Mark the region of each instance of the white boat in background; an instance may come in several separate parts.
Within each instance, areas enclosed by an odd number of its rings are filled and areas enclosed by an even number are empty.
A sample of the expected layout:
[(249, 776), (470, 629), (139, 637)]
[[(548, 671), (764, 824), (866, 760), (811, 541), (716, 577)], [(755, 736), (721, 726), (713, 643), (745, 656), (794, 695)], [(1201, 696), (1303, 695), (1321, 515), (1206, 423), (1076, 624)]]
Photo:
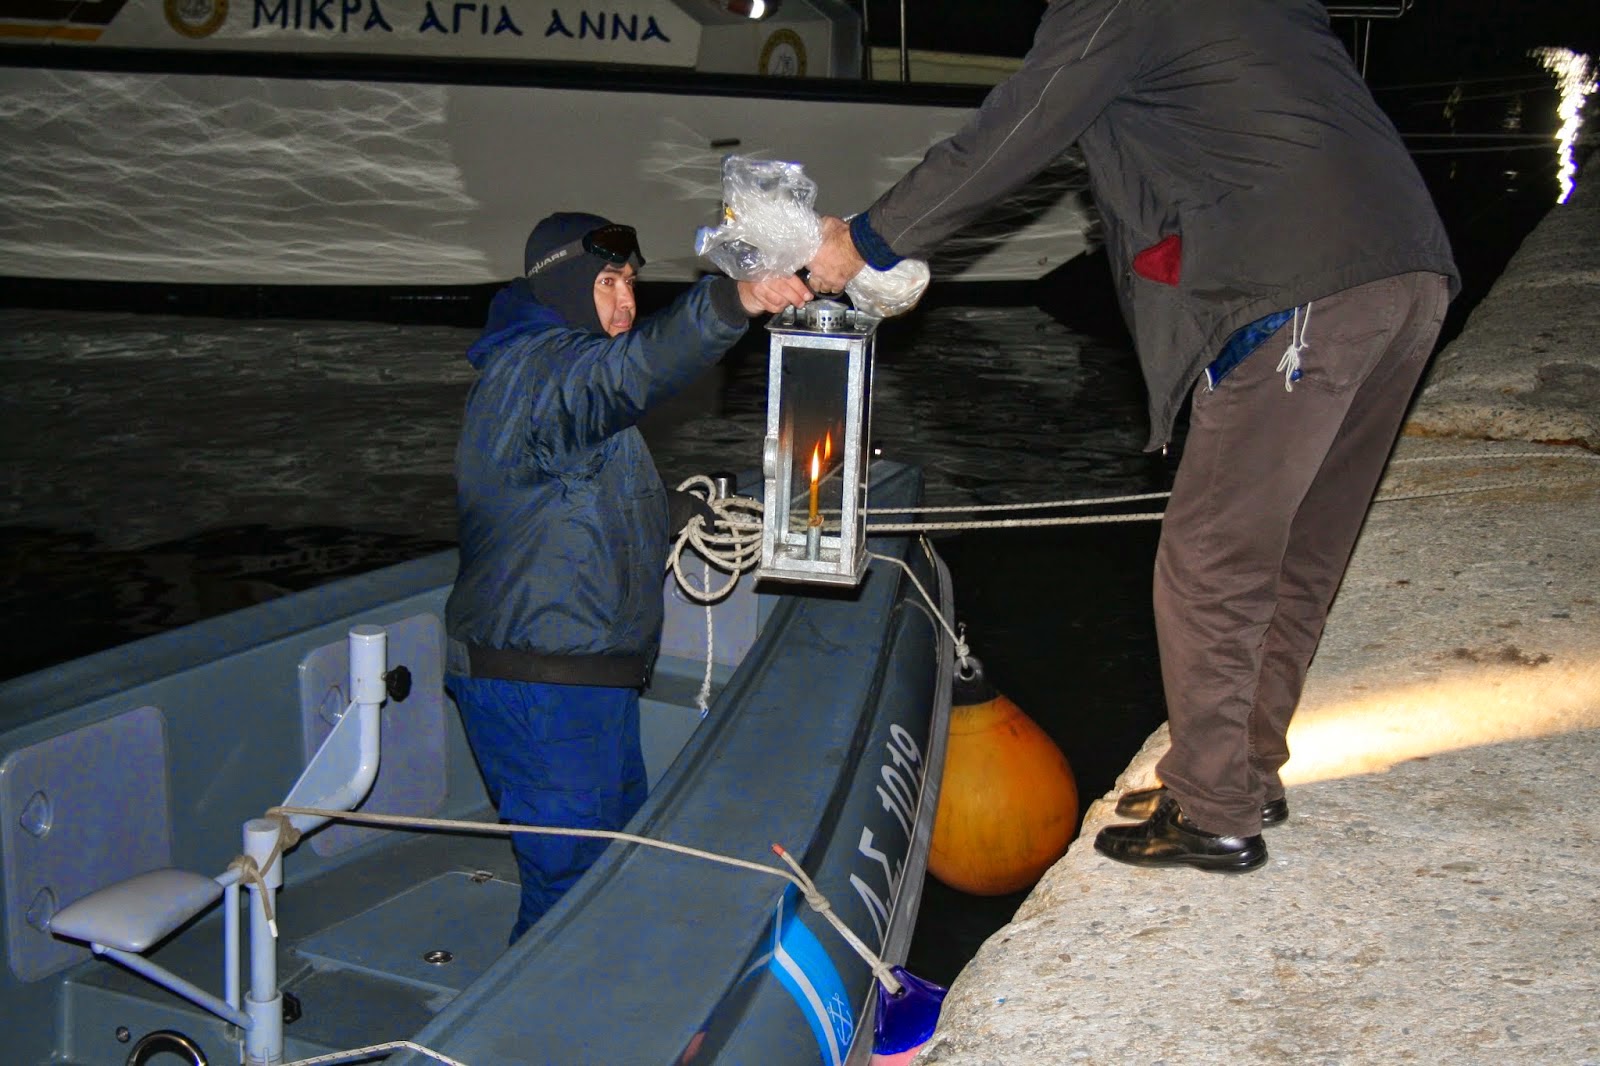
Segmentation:
[[(1015, 58), (908, 49), (903, 14), (899, 50), (864, 49), (862, 20), (841, 0), (0, 0), (0, 282), (32, 281), (72, 292), (80, 281), (184, 286), (430, 289), (494, 284), (520, 273), (522, 238), (535, 219), (552, 210), (594, 210), (638, 226), (652, 281), (686, 281), (699, 274), (693, 232), (716, 219), (722, 157), (734, 153), (802, 162), (819, 187), (818, 209), (840, 214), (862, 209), (967, 118), (987, 90), (1018, 66)], [(932, 263), (936, 281), (1029, 281), (1050, 272), (1088, 247), (1083, 170), (1068, 157), (946, 245)], [(1400, 16), (1412, 0), (1327, 5), (1356, 30), (1349, 46), (1363, 58), (1372, 20)]]
[[(714, 221), (721, 195), (720, 160), (729, 152), (801, 162), (819, 185), (819, 209), (843, 214), (864, 207), (968, 116), (986, 88), (863, 80), (860, 19), (837, 0), (587, 0), (0, 0), (0, 278), (176, 284), (424, 287), (490, 284), (520, 273), (522, 237), (548, 210), (594, 210), (638, 226), (651, 280), (688, 281), (702, 269), (692, 250), (694, 229)], [(963, 235), (935, 264), (936, 277), (969, 281), (1028, 280), (1047, 273), (1084, 249), (1080, 170), (1068, 161)], [(978, 82), (999, 80), (1008, 66), (977, 63)]]

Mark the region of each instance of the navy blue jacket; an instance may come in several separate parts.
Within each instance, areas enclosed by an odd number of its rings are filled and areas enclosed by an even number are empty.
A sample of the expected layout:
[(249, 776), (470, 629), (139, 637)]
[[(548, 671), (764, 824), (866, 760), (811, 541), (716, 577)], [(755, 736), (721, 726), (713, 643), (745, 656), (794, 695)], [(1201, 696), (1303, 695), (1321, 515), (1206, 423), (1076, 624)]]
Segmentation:
[(570, 328), (555, 311), (536, 302), (520, 279), (502, 290), (493, 301), (485, 332), (467, 354), (480, 376), (469, 393), (456, 463), (460, 543), (459, 574), (447, 605), (446, 626), (452, 640), (487, 648), (525, 650), (547, 655), (643, 655), (653, 659), (662, 627), (662, 577), (670, 545), (665, 490), (637, 423), (646, 412), (677, 393), (722, 356), (746, 331), (748, 319), (731, 322), (728, 279), (705, 278), (665, 309), (616, 338)]

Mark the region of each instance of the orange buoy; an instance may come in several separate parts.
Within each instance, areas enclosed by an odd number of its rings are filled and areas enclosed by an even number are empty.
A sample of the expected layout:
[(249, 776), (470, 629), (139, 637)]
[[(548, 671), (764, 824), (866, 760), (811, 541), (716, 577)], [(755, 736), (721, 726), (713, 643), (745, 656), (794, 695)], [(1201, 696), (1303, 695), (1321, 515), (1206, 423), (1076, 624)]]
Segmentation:
[(1066, 850), (1077, 827), (1078, 795), (1071, 767), (1056, 743), (1012, 701), (984, 682), (980, 664), (969, 658), (971, 676), (957, 675), (947, 750), (927, 869), (947, 886), (975, 895), (999, 895), (1030, 887)]

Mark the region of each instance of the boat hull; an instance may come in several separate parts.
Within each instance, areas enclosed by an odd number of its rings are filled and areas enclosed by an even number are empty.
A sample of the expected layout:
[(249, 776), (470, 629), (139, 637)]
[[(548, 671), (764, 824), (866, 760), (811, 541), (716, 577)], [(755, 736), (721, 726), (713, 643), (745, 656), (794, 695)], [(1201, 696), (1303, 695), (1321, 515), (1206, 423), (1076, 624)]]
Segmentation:
[[(0, 162), (9, 178), (0, 192), (0, 278), (39, 280), (224, 285), (447, 287), (490, 284), (521, 274), (522, 241), (534, 221), (552, 210), (591, 210), (638, 227), (651, 281), (686, 281), (703, 271), (694, 254), (694, 230), (718, 220), (722, 157), (736, 153), (800, 161), (819, 185), (818, 209), (843, 214), (864, 208), (970, 115), (972, 92), (856, 91), (840, 80), (786, 87), (773, 79), (651, 74), (579, 77), (529, 65), (358, 59), (303, 61), (280, 55), (183, 55), (11, 46), (0, 53)], [(1084, 215), (1072, 191), (1082, 186), (1080, 170), (1064, 164), (960, 235), (934, 263), (939, 280), (1012, 281), (1036, 279), (1083, 250)]]
[[(222, 1020), (48, 932), (49, 916), (85, 894), (156, 867), (219, 873), (237, 851), (240, 824), (281, 800), (338, 714), (344, 632), (355, 622), (386, 626), (391, 663), (411, 669), (411, 694), (385, 707), (379, 777), (362, 811), (492, 822), (494, 817), (457, 719), (440, 688), (442, 608), (455, 567), (449, 552), (291, 595), (0, 685), (0, 829), (6, 969), (0, 973), (0, 1016), (11, 1062), (122, 1063), (132, 1041), (162, 1028), (183, 1032), (218, 1062), (233, 1055), (233, 1036)], [(286, 1027), (288, 1059), (410, 1038), (470, 1062), (616, 1061), (677, 1063), (692, 1045), (700, 1062), (863, 1061), (870, 1042), (873, 977), (833, 929), (785, 896), (783, 880), (619, 844), (511, 951), (504, 948), (517, 903), (515, 866), (504, 838), (327, 826), (289, 853), (278, 911), (280, 980), (302, 1016)], [(662, 659), (642, 705), (651, 794), (632, 830), (763, 863), (780, 842), (799, 859), (853, 931), (890, 962), (903, 961), (920, 898), (947, 729), (952, 652), (922, 597), (897, 565), (875, 560), (859, 591), (753, 591), (747, 578), (714, 612), (711, 705), (703, 722), (693, 699), (704, 669), (706, 611), (670, 590)], [(152, 961), (202, 988), (219, 990), (220, 916), (215, 909), (148, 953)], [(936, 556), (904, 538), (874, 538), (874, 551), (906, 560), (950, 617), (949, 578)], [(875, 498), (892, 507), (920, 499), (920, 474), (911, 467), (874, 465)]]

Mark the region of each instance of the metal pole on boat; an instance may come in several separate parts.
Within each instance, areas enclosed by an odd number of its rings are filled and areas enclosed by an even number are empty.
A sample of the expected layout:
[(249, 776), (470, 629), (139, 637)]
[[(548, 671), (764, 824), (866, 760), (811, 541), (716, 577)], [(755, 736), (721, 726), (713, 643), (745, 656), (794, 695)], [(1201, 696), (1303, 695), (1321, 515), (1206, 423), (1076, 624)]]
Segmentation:
[(867, 81), (871, 81), (873, 77), (872, 50), (869, 16), (870, 0), (861, 0), (861, 30), (860, 39), (862, 51), (862, 62), (861, 77)]
[[(387, 633), (381, 626), (362, 624), (348, 630), (350, 705), (287, 796), (285, 806), (303, 805), (340, 810), (354, 809), (364, 798), (376, 779), (380, 758), (381, 709), (387, 697)], [(275, 892), (283, 883), (281, 834), (288, 825), (304, 834), (328, 821), (325, 816), (291, 815), (286, 823), (281, 819), (252, 819), (244, 824), (243, 850), (263, 873), (259, 881), (250, 881), (250, 987), (245, 1006), (253, 1022), (246, 1038), (247, 1062), (267, 1066), (282, 1062), (283, 1049), (282, 993), (279, 989), (276, 962), (276, 931), (269, 916), (273, 913)]]
[[(354, 625), (348, 632), (350, 702), (285, 799), (284, 806), (302, 806), (344, 811), (356, 808), (375, 783), (380, 764), (381, 710), (387, 697), (386, 662), (386, 631), (378, 625)], [(290, 824), (305, 834), (327, 823), (327, 816), (289, 815)]]
[(900, 43), (899, 50), (900, 80), (905, 83), (909, 83), (910, 79), (907, 28), (906, 0), (900, 0), (899, 10), (900, 22)]
[(237, 1009), (231, 1009), (218, 998), (195, 985), (149, 961), (143, 955), (95, 943), (90, 946), (93, 953), (114, 959), (123, 966), (207, 1010), (232, 1024), (243, 1027), (250, 1019)]
[(241, 992), (239, 971), (240, 941), (239, 900), (240, 884), (235, 880), (225, 886), (223, 904), (224, 928), (224, 997), (227, 1004), (234, 1009), (239, 1009)]
[(261, 883), (250, 882), (250, 959), (251, 981), (245, 1007), (251, 1019), (251, 1026), (246, 1035), (247, 1063), (267, 1065), (281, 1063), (283, 1050), (283, 1018), (281, 994), (277, 986), (276, 938), (267, 917), (276, 891), (282, 884), (282, 855), (274, 855), (282, 827), (281, 821), (262, 818), (246, 821), (243, 832), (243, 850), (261, 869)]

